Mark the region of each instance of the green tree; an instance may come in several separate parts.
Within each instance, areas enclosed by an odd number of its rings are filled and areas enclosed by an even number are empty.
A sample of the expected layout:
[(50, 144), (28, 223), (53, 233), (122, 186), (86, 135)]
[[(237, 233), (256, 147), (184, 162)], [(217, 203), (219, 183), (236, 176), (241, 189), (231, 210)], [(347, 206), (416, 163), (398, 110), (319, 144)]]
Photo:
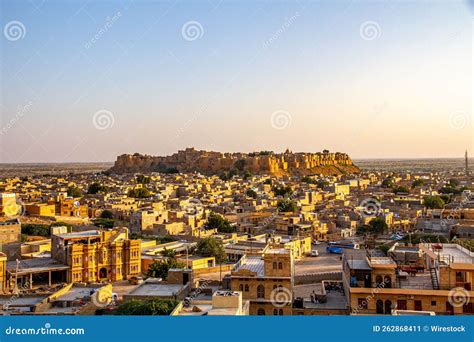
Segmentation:
[(412, 190), (413, 189), (417, 187), (423, 186), (425, 182), (424, 181), (423, 179), (418, 179), (414, 180), (411, 186)]
[(75, 197), (73, 198), (81, 197), (83, 196), (83, 192), (76, 186), (70, 186), (69, 188), (68, 186), (67, 195), (70, 197)]
[(301, 182), (309, 184), (318, 184), (318, 182), (313, 178), (308, 176), (304, 176), (303, 178), (302, 176)]
[(385, 179), (382, 182), (382, 187), (387, 188), (392, 188), (394, 186), (394, 182), (393, 178), (390, 177)]
[(107, 219), (113, 219), (114, 217), (114, 215), (112, 211), (108, 210), (103, 210), (100, 215), (100, 218)]
[(369, 222), (369, 232), (373, 234), (382, 234), (388, 229), (388, 225), (387, 224), (384, 217), (376, 217)]
[(323, 189), (329, 185), (329, 182), (323, 179), (319, 179), (321, 180), (318, 180), (316, 184), (319, 189)]
[(50, 236), (50, 226), (45, 224), (22, 224), (21, 227), (21, 233), (30, 236), (41, 236), (46, 237)]
[(166, 249), (166, 246), (162, 252), (163, 256), (170, 258), (176, 258), (176, 251), (173, 249)]
[(107, 187), (103, 185), (98, 182), (93, 182), (95, 183), (90, 184), (88, 190), (88, 194), (107, 193), (108, 191)]
[(446, 204), (451, 202), (451, 196), (448, 194), (444, 194), (439, 197), (443, 200), (443, 202)]
[(234, 232), (234, 230), (230, 223), (226, 218), (221, 215), (214, 212), (210, 212), (208, 219), (205, 225), (206, 229), (216, 229), (219, 231), (217, 232), (225, 233), (229, 233)]
[(280, 212), (296, 212), (297, 210), (297, 206), (295, 202), (296, 201), (288, 200), (284, 200), (282, 201), (278, 201), (277, 203), (277, 207)]
[(257, 192), (255, 190), (251, 189), (247, 189), (246, 192), (246, 196), (256, 199), (257, 197)]
[(458, 187), (460, 183), (459, 182), (458, 180), (454, 179), (450, 179), (449, 182), (449, 186), (453, 188), (454, 188)]
[(167, 278), (169, 269), (180, 268), (185, 268), (186, 265), (184, 263), (178, 262), (175, 256), (171, 257), (169, 257), (164, 261), (158, 261), (158, 260), (152, 263), (149, 267), (146, 273), (148, 277), (158, 278), (162, 278), (164, 280), (168, 279)]
[(392, 189), (392, 192), (396, 194), (403, 193), (410, 193), (410, 191), (407, 187), (403, 186), (397, 186)]
[(226, 255), (225, 250), (221, 241), (216, 239), (216, 238), (211, 236), (203, 239), (198, 242), (196, 250), (196, 254), (205, 257), (215, 257), (216, 263), (220, 264), (226, 261)]
[(274, 186), (272, 190), (275, 194), (277, 196), (287, 197), (291, 195), (293, 191), (292, 192), (292, 188), (289, 186)]
[(116, 315), (157, 315), (168, 316), (176, 307), (180, 303), (176, 300), (172, 299), (157, 299), (142, 300), (138, 300), (134, 299), (121, 303), (117, 308), (115, 312)]
[(440, 209), (444, 208), (445, 204), (444, 200), (439, 196), (428, 196), (424, 197), (423, 203), (426, 208), (433, 209)]
[(149, 190), (145, 188), (136, 188), (138, 189), (133, 189), (129, 190), (128, 195), (129, 197), (140, 198), (148, 198), (152, 196)]

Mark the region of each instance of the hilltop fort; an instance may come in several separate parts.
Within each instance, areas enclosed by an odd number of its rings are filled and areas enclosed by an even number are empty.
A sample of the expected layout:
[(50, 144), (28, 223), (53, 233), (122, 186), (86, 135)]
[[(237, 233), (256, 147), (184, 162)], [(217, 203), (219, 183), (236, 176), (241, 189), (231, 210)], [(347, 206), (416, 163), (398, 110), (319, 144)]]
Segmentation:
[(126, 154), (118, 156), (114, 165), (108, 172), (115, 173), (160, 172), (199, 172), (207, 175), (212, 174), (218, 174), (232, 170), (243, 172), (247, 171), (253, 174), (267, 174), (276, 176), (320, 174), (327, 175), (347, 173), (359, 173), (359, 169), (346, 153), (331, 153), (327, 150), (316, 153), (294, 153), (288, 150), (283, 153), (274, 153), (270, 151), (264, 151), (252, 153), (226, 153), (197, 150), (193, 148), (187, 148), (169, 156), (158, 156), (144, 155), (136, 153), (132, 155)]

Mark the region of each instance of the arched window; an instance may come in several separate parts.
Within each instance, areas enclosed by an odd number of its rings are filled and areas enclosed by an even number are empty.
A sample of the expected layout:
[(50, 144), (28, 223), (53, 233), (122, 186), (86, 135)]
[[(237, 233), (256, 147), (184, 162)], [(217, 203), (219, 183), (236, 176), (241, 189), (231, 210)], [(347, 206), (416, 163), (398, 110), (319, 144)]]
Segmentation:
[(239, 289), (242, 293), (243, 291), (243, 284), (240, 284), (239, 287)]
[(273, 262), (273, 269), (277, 269), (277, 263), (275, 262)]
[(278, 310), (276, 309), (273, 310), (273, 315), (278, 315)]
[(247, 283), (245, 286), (245, 292), (248, 292), (249, 290), (249, 286)]
[(258, 284), (257, 291), (257, 298), (265, 298), (265, 290), (264, 286), (260, 284), (259, 286)]
[(279, 309), (279, 315), (281, 315), (282, 317), (283, 313), (283, 309)]
[(383, 314), (384, 312), (384, 305), (382, 300), (377, 300), (376, 305), (376, 313), (379, 314)]
[(263, 308), (259, 308), (257, 311), (257, 315), (265, 316), (265, 310)]
[(383, 280), (381, 275), (377, 275), (376, 278), (375, 283), (376, 287), (378, 287), (382, 284)]
[(385, 303), (385, 312), (383, 313), (390, 315), (391, 313), (392, 306), (392, 302), (390, 300), (386, 300)]
[(283, 267), (282, 262), (279, 262), (278, 265), (278, 269), (282, 269)]
[(389, 288), (393, 287), (391, 285), (391, 277), (387, 275), (384, 278), (385, 288)]

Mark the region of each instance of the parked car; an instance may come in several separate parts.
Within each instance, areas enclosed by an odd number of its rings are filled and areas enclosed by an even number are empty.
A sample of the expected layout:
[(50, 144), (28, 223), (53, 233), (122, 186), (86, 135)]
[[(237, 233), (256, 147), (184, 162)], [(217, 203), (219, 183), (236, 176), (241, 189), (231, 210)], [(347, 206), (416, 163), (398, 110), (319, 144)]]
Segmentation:
[(326, 249), (327, 252), (330, 253), (339, 254), (343, 254), (343, 248), (339, 247), (334, 247), (328, 246)]
[(318, 251), (316, 250), (312, 250), (310, 255), (312, 256), (310, 257), (318, 257), (319, 255)]

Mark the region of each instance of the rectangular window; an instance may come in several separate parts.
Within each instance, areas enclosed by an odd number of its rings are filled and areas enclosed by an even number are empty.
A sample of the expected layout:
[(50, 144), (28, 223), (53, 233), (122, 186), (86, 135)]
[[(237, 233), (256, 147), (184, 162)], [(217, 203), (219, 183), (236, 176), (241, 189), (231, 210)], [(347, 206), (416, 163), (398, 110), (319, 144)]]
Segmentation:
[(407, 301), (405, 300), (398, 300), (397, 303), (397, 310), (407, 310)]
[(366, 309), (368, 308), (368, 303), (366, 298), (358, 298), (358, 304), (359, 308)]
[(463, 306), (463, 313), (467, 314), (471, 314), (474, 313), (474, 310), (473, 303), (468, 303)]
[(422, 311), (422, 301), (420, 300), (416, 300), (415, 299), (414, 304), (415, 311)]

